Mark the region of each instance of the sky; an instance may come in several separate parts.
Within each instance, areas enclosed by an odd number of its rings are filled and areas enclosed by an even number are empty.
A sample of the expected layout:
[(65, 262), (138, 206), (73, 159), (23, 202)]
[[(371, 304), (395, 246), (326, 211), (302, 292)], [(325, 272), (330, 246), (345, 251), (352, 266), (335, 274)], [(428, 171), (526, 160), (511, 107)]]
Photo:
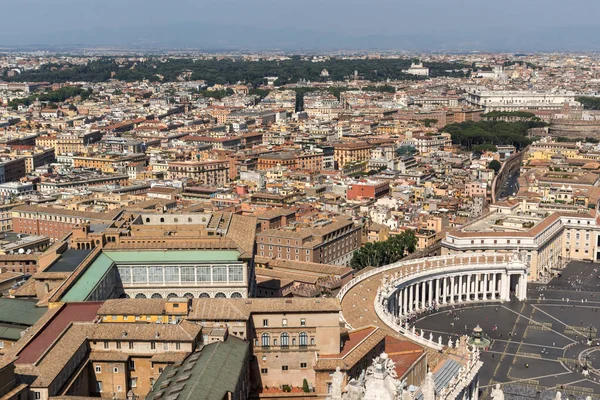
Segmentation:
[[(235, 34), (246, 35), (252, 32), (282, 32), (289, 44), (306, 42), (304, 34), (323, 33), (330, 34), (325, 42), (348, 44), (348, 37), (370, 37), (407, 38), (423, 46), (448, 46), (452, 40), (465, 44), (472, 43), (502, 45), (501, 37), (507, 37), (508, 45), (519, 44), (519, 37), (536, 37), (534, 42), (548, 46), (558, 39), (564, 45), (595, 47), (597, 35), (591, 38), (590, 34), (599, 30), (600, 1), (594, 0), (371, 0), (115, 0), (0, 0), (0, 9), (5, 17), (0, 25), (0, 47), (18, 44), (53, 44), (83, 42), (107, 43), (116, 42), (123, 44), (143, 40), (157, 43), (161, 41), (160, 34), (173, 36), (167, 41), (172, 45), (198, 43), (209, 44), (212, 40), (218, 44), (221, 34), (226, 33), (224, 43), (229, 46), (248, 46), (249, 37), (236, 39)], [(282, 43), (263, 35), (256, 38), (264, 42), (255, 46)], [(203, 38), (190, 38), (199, 35)]]

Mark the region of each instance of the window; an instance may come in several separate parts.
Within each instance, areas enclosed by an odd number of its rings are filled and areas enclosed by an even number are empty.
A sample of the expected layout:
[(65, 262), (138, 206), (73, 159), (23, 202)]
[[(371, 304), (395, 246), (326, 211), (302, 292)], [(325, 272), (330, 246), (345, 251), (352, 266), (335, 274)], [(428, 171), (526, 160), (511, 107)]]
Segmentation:
[(286, 332), (285, 332), (281, 334), (280, 339), (281, 347), (283, 347), (287, 348), (289, 345), (289, 334)]
[(164, 267), (165, 278), (165, 282), (178, 282), (179, 280), (179, 267), (174, 266)]
[(119, 372), (119, 368), (118, 367), (114, 367), (113, 369), (113, 373), (118, 373)]
[(150, 383), (152, 388), (153, 387), (155, 382), (154, 378), (150, 378)]
[(151, 349), (154, 350), (156, 349), (156, 344), (153, 340), (151, 343)]
[(268, 327), (268, 319), (263, 319), (263, 327)]
[(266, 374), (268, 373), (268, 369), (266, 368), (261, 368), (261, 374)]
[(163, 350), (168, 351), (169, 349), (169, 343), (165, 342), (164, 344), (163, 342)]
[(103, 345), (104, 347), (104, 349), (109, 349), (109, 343), (108, 341), (104, 341)]
[(121, 349), (121, 342), (116, 342), (116, 349)]
[(214, 266), (213, 269), (213, 281), (218, 282), (226, 282), (227, 280), (227, 267), (223, 266)]
[(302, 348), (306, 348), (308, 344), (308, 336), (306, 332), (301, 332), (299, 336), (299, 346)]
[(306, 326), (306, 320), (305, 318), (301, 318), (300, 321), (300, 326)]
[(135, 361), (132, 359), (130, 359), (129, 362), (129, 369), (133, 371), (134, 369), (135, 371)]
[(95, 365), (95, 373), (101, 373), (102, 371), (101, 365)]
[(184, 282), (195, 282), (195, 268), (193, 267), (181, 267), (181, 281)]
[(117, 392), (121, 392), (122, 390), (122, 386), (121, 385), (117, 385)]
[(286, 365), (282, 365), (282, 371), (288, 371), (288, 366)]
[(209, 266), (200, 266), (202, 267), (197, 267), (198, 281), (201, 282), (210, 282), (211, 280), (211, 267)]
[(147, 281), (147, 268), (145, 267), (133, 267), (132, 270), (132, 282), (135, 283), (146, 283)]
[(307, 368), (307, 363), (300, 363), (300, 368), (303, 369)]
[(159, 267), (153, 266), (148, 268), (149, 278), (149, 282), (157, 282), (162, 283), (163, 281), (163, 267)]
[(36, 400), (40, 400), (41, 398), (41, 393), (36, 391), (34, 391), (34, 399)]
[(269, 346), (270, 348), (270, 335), (266, 333), (263, 333), (261, 337), (262, 341), (262, 347), (268, 348)]
[(130, 387), (134, 388), (137, 387), (137, 377), (134, 377), (130, 378)]
[(282, 325), (283, 327), (287, 327), (287, 319), (282, 319)]
[(102, 388), (103, 390), (102, 382), (98, 381), (97, 383), (96, 381), (96, 390), (97, 392), (101, 392), (103, 391)]
[(180, 350), (181, 348), (181, 344), (182, 343), (178, 342), (176, 344), (176, 350)]
[(130, 341), (129, 344), (129, 349), (134, 349), (134, 343)]
[(232, 282), (243, 282), (243, 267), (241, 266), (230, 266), (228, 267), (229, 275), (229, 281)]

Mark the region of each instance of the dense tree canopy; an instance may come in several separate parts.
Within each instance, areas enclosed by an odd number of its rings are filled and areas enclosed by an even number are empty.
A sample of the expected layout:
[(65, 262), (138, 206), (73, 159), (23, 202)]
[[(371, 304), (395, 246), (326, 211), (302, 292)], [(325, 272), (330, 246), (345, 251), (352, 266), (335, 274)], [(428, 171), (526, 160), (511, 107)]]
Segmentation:
[[(227, 59), (211, 59), (201, 60), (190, 58), (150, 58), (145, 61), (131, 60), (124, 61), (109, 57), (91, 61), (85, 65), (65, 64), (67, 65), (47, 64), (36, 70), (26, 71), (13, 77), (3, 77), (8, 81), (57, 82), (103, 82), (112, 78), (125, 81), (134, 81), (146, 79), (153, 81), (176, 81), (183, 71), (192, 71), (192, 80), (204, 80), (211, 85), (216, 83), (220, 84), (244, 82), (259, 86), (265, 82), (265, 77), (271, 76), (278, 77), (276, 84), (296, 83), (301, 80), (320, 81), (341, 81), (358, 71), (359, 75), (370, 81), (384, 81), (388, 79), (418, 80), (424, 78), (403, 73), (402, 70), (410, 67), (410, 59), (342, 59), (334, 58), (320, 62), (314, 62), (295, 56), (288, 60), (281, 61), (271, 60), (250, 61)], [(462, 68), (467, 67), (461, 64), (444, 62), (426, 62), (431, 77), (444, 76), (463, 76)], [(329, 76), (321, 76), (322, 69), (327, 69)]]
[(500, 162), (496, 160), (492, 160), (488, 165), (488, 168), (494, 170), (496, 174), (501, 168), (501, 164)]
[(499, 144), (514, 145), (518, 150), (528, 145), (533, 141), (527, 135), (528, 129), (546, 126), (548, 124), (537, 121), (522, 121), (516, 122), (494, 121), (478, 121), (480, 122), (466, 121), (468, 122), (455, 123), (445, 126), (442, 130), (451, 134), (453, 143), (462, 145), (471, 151), (474, 145), (490, 144), (497, 145)]
[(36, 98), (43, 102), (48, 102), (52, 104), (63, 102), (68, 99), (79, 95), (84, 100), (90, 97), (92, 93), (91, 89), (86, 90), (77, 86), (66, 86), (57, 90), (34, 94), (24, 98), (15, 98), (9, 102), (9, 106), (16, 107), (20, 104), (23, 104), (27, 106), (34, 102)]
[(585, 109), (594, 110), (600, 110), (600, 98), (596, 97), (581, 96), (576, 98), (576, 101), (581, 102)]
[(411, 253), (415, 251), (417, 239), (413, 230), (407, 230), (401, 234), (391, 236), (388, 240), (365, 244), (365, 245), (355, 252), (350, 264), (353, 269), (358, 270), (368, 267), (379, 267), (396, 262), (403, 258), (407, 253)]

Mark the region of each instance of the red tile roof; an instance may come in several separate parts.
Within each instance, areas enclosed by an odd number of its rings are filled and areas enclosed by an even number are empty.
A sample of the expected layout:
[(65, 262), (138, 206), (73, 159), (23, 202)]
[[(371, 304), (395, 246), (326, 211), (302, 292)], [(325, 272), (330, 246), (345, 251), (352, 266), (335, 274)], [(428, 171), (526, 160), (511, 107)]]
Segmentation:
[(32, 339), (18, 354), (18, 358), (14, 364), (26, 364), (35, 363), (60, 335), (71, 322), (88, 322), (93, 321), (96, 317), (98, 310), (102, 304), (101, 302), (87, 302), (83, 303), (69, 303), (64, 306), (61, 311), (56, 314), (40, 332), (37, 336)]

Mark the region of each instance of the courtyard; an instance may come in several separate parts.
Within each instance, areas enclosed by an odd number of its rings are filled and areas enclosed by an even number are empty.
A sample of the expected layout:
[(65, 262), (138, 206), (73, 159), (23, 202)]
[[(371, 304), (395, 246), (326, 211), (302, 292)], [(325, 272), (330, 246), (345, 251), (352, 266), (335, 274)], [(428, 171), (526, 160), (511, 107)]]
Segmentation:
[[(587, 395), (600, 400), (600, 337), (597, 338), (597, 331), (600, 327), (600, 265), (572, 261), (561, 273), (560, 277), (553, 278), (547, 285), (532, 284), (528, 286), (527, 300), (523, 302), (518, 301), (486, 303), (442, 308), (437, 312), (422, 315), (416, 322), (416, 328), (427, 333), (432, 332), (435, 338), (441, 335), (445, 344), (450, 337), (454, 342), (459, 335), (470, 334), (478, 324), (491, 341), (491, 345), (480, 354), (484, 365), (480, 373), (480, 388), (484, 399), (490, 398), (490, 389), (497, 383), (502, 384), (506, 399), (553, 399), (557, 390), (561, 391), (564, 399), (585, 399)], [(590, 335), (593, 341), (588, 344)]]

